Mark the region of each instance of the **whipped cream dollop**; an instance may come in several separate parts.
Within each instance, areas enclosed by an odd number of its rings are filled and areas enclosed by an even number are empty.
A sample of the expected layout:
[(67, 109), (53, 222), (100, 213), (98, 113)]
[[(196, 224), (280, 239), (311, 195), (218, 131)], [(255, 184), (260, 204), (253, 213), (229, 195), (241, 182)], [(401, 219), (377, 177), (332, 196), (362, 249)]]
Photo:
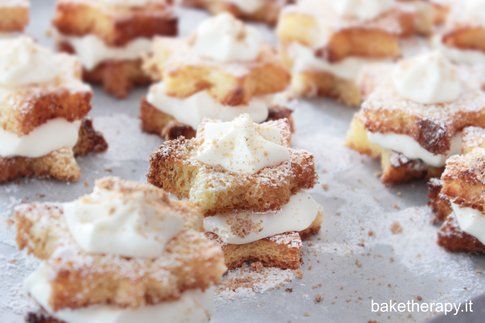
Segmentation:
[(401, 134), (389, 133), (377, 133), (367, 132), (367, 134), (369, 141), (382, 147), (402, 154), (411, 160), (420, 159), (428, 165), (435, 167), (443, 167), (450, 156), (460, 153), (462, 141), (462, 136), (458, 135), (454, 136), (451, 141), (450, 148), (446, 154), (435, 154), (427, 150), (420, 145), (419, 142), (410, 136)]
[(284, 146), (283, 138), (279, 129), (269, 124), (255, 124), (248, 114), (244, 114), (229, 122), (207, 122), (203, 131), (199, 131), (197, 138), (202, 133), (202, 143), (196, 153), (196, 159), (206, 164), (214, 166), (221, 166), (231, 172), (253, 174), (266, 167), (275, 166), (290, 159), (290, 153), (288, 147)]
[(193, 49), (199, 56), (209, 58), (220, 62), (251, 61), (255, 60), (258, 56), (261, 50), (263, 43), (263, 39), (260, 33), (254, 27), (248, 26), (227, 13), (223, 13), (206, 20), (197, 28), (193, 45)]
[(479, 240), (483, 244), (485, 244), (485, 214), (475, 209), (467, 207), (462, 207), (454, 203), (450, 203), (453, 211), (461, 230), (473, 236)]
[(144, 37), (134, 39), (122, 46), (108, 46), (102, 39), (95, 35), (73, 36), (64, 35), (57, 31), (56, 36), (58, 41), (68, 43), (73, 49), (83, 66), (88, 70), (92, 70), (101, 63), (107, 60), (133, 60), (141, 58), (146, 53), (148, 53), (152, 44), (152, 40)]
[(258, 123), (265, 121), (268, 116), (268, 107), (272, 100), (271, 96), (257, 97), (252, 98), (246, 105), (232, 106), (223, 105), (216, 100), (206, 91), (200, 91), (186, 98), (180, 99), (166, 94), (163, 81), (151, 86), (147, 97), (147, 101), (156, 108), (161, 111), (172, 116), (179, 121), (196, 129), (205, 118), (212, 119), (217, 119), (223, 121), (230, 121), (242, 114), (246, 113), (250, 115), (253, 120)]
[(24, 282), (24, 288), (38, 304), (53, 317), (64, 322), (73, 323), (145, 323), (160, 322), (191, 323), (208, 322), (210, 318), (210, 314), (212, 310), (212, 301), (215, 292), (213, 288), (207, 290), (203, 292), (199, 290), (189, 291), (184, 292), (177, 300), (163, 302), (155, 305), (142, 306), (138, 308), (123, 308), (110, 305), (96, 305), (75, 309), (64, 309), (57, 311), (53, 311), (49, 304), (52, 291), (51, 286), (50, 279), (54, 274), (51, 268), (47, 264), (42, 263), (37, 270), (30, 275)]
[(390, 9), (396, 1), (392, 0), (331, 0), (332, 7), (338, 15), (342, 17), (355, 19), (362, 20), (370, 20), (377, 17), (381, 14)]
[(46, 155), (56, 150), (63, 148), (71, 148), (75, 146), (78, 140), (79, 132), (81, 121), (68, 122), (67, 120), (61, 118), (57, 118), (48, 121), (35, 129), (27, 135), (21, 136), (5, 130), (0, 126), (0, 156), (5, 158), (17, 156), (21, 157), (36, 158)]
[(53, 59), (54, 53), (48, 49), (37, 44), (30, 38), (24, 36), (19, 37), (0, 39), (0, 86), (18, 86), (43, 83), (49, 82), (57, 78), (61, 73), (61, 69), (57, 61)]
[(404, 60), (397, 64), (392, 73), (392, 78), (393, 84), (398, 94), (404, 98), (417, 102), (425, 104), (431, 104), (451, 102), (457, 99), (462, 94), (462, 82), (459, 76), (457, 68), (441, 51), (437, 50)]
[(180, 214), (160, 206), (159, 200), (147, 197), (146, 191), (127, 191), (117, 185), (114, 185), (108, 189), (96, 185), (92, 193), (72, 202), (64, 204), (64, 212), (68, 227), (73, 238), (82, 249), (89, 253), (103, 253), (128, 257), (151, 258), (160, 256), (164, 251), (166, 243), (182, 230), (184, 222)]
[(254, 213), (246, 212), (217, 215), (204, 218), (204, 230), (218, 235), (224, 243), (231, 244), (246, 244), (282, 233), (303, 231), (302, 230), (308, 229), (321, 210), (321, 206), (316, 202), (310, 194), (303, 192), (299, 192), (291, 197), (288, 203), (283, 206), (280, 210), (258, 213)]

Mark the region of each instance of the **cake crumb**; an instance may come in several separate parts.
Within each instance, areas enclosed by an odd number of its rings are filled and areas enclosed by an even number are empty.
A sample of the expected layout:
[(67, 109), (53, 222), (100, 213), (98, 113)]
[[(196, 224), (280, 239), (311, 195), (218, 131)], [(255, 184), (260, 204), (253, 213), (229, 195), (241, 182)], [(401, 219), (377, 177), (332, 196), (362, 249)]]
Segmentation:
[(321, 186), (324, 191), (328, 191), (329, 189), (329, 185), (327, 184), (322, 184)]
[(355, 261), (355, 265), (359, 268), (362, 268), (362, 264), (357, 258)]
[(416, 295), (416, 300), (418, 301), (422, 301), (423, 300), (422, 296), (418, 295), (417, 297)]
[(396, 235), (397, 234), (401, 234), (403, 231), (403, 229), (401, 225), (398, 221), (394, 221), (391, 226), (390, 229), (392, 234)]
[(314, 302), (317, 303), (321, 303), (323, 299), (323, 298), (321, 294), (317, 294), (316, 296), (315, 294)]

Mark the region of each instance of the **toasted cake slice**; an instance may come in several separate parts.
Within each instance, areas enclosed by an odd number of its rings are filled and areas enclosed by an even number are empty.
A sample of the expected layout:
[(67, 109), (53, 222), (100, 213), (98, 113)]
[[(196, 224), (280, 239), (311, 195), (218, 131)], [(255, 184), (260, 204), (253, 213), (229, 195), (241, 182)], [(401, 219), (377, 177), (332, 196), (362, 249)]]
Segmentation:
[(149, 48), (151, 39), (156, 36), (175, 36), (177, 32), (177, 18), (173, 12), (170, 1), (161, 0), (153, 1), (146, 5), (114, 4), (90, 0), (71, 1), (67, 0), (59, 0), (57, 4), (56, 13), (53, 23), (56, 29), (55, 33), (59, 50), (71, 53), (77, 53), (82, 61), (84, 69), (84, 79), (89, 82), (102, 85), (107, 92), (118, 98), (123, 98), (127, 96), (134, 86), (145, 85), (150, 82), (150, 78), (143, 72), (141, 57)]
[(485, 23), (483, 11), (484, 11), (483, 5), (478, 1), (466, 1), (463, 3), (452, 3), (445, 27), (445, 31), (443, 33), (442, 40), (445, 45), (465, 50), (477, 50), (485, 53)]
[[(456, 69), (457, 81), (460, 86), (459, 94), (453, 101), (434, 103), (422, 103), (404, 97), (400, 95), (390, 77), (386, 77), (384, 82), (379, 83), (365, 101), (360, 112), (355, 116), (347, 137), (347, 145), (355, 150), (368, 155), (381, 158), (383, 171), (382, 180), (388, 183), (396, 183), (417, 178), (439, 176), (447, 156), (458, 150), (457, 146), (460, 141), (460, 133), (467, 126), (485, 126), (485, 96), (478, 86), (474, 84), (471, 77), (467, 80), (468, 71), (464, 69)], [(384, 147), (371, 143), (371, 140), (382, 143)], [(403, 152), (396, 155), (390, 148)], [(394, 135), (395, 139), (391, 144), (390, 137)], [(403, 154), (408, 151), (410, 159)]]
[(179, 98), (185, 98), (199, 91), (206, 90), (214, 99), (222, 104), (235, 106), (248, 103), (252, 97), (284, 91), (289, 82), (290, 76), (280, 61), (274, 49), (264, 45), (256, 60), (249, 62), (233, 62), (225, 63), (202, 58), (194, 54), (190, 44), (191, 40), (169, 39), (164, 37), (155, 39), (152, 52), (145, 62), (145, 69), (153, 79), (163, 80), (168, 95)]
[(412, 5), (401, 3), (395, 5), (376, 17), (369, 20), (361, 20), (339, 17), (328, 1), (320, 2), (313, 0), (302, 1), (295, 5), (286, 7), (281, 13), (277, 29), (278, 37), (283, 44), (298, 43), (319, 50), (317, 54), (331, 62), (335, 62), (351, 56), (374, 58), (398, 57), (400, 53), (399, 42), (400, 37), (413, 34), (417, 32), (427, 32), (427, 30), (416, 30), (417, 25), (415, 23), (418, 13)]
[(56, 14), (53, 20), (53, 24), (58, 31), (64, 35), (81, 36), (92, 34), (102, 39), (107, 45), (115, 47), (124, 45), (137, 38), (151, 38), (157, 35), (171, 35), (173, 36), (177, 34), (177, 19), (174, 14), (168, 1), (163, 0), (157, 1), (141, 6), (135, 6), (115, 4), (110, 4), (104, 1), (88, 0), (57, 0)]
[[(199, 138), (189, 139), (182, 138), (166, 142), (150, 157), (150, 168), (147, 176), (149, 182), (181, 198), (189, 199), (199, 205), (202, 212), (207, 215), (229, 212), (235, 210), (264, 211), (278, 209), (289, 201), (291, 195), (302, 189), (311, 188), (314, 184), (317, 178), (313, 155), (305, 151), (290, 149), (290, 159), (274, 167), (266, 167), (253, 174), (242, 174), (229, 172), (221, 167), (213, 167), (202, 163), (195, 159), (194, 155), (202, 142)], [(277, 121), (270, 121), (261, 125), (269, 124), (277, 126), (287, 146), (289, 145), (291, 134), (290, 127), (285, 118)], [(197, 132), (203, 132), (204, 124)]]
[(439, 176), (443, 169), (440, 167), (434, 167), (427, 165), (420, 160), (410, 159), (403, 155), (397, 152), (391, 151), (369, 141), (366, 129), (359, 112), (354, 117), (347, 133), (346, 144), (349, 148), (370, 156), (373, 158), (380, 159), (382, 172), (380, 176), (383, 183), (394, 184), (410, 181), (416, 179), (429, 178)]
[[(195, 137), (196, 133), (196, 129), (175, 119), (174, 117), (158, 109), (147, 101), (145, 98), (141, 101), (140, 117), (143, 131), (159, 135), (166, 140), (172, 140), (182, 136), (188, 139)], [(282, 119), (287, 119), (290, 125), (291, 130), (294, 131), (294, 124), (292, 116), (292, 110), (284, 107), (275, 105), (269, 108), (269, 112), (267, 121)]]
[(210, 232), (206, 233), (208, 237), (218, 242), (221, 246), (224, 253), (225, 263), (229, 269), (237, 268), (247, 262), (261, 262), (264, 266), (271, 267), (276, 267), (284, 269), (298, 269), (301, 265), (302, 253), (301, 255), (302, 239), (308, 238), (312, 235), (317, 233), (320, 229), (323, 218), (323, 214), (320, 212), (315, 219), (309, 228), (300, 232), (289, 232), (276, 235), (249, 243), (245, 244), (226, 244), (214, 233)]
[[(19, 37), (2, 40), (2, 45), (7, 47), (1, 53), (7, 79), (0, 86), (1, 95), (0, 114), (0, 139), (6, 143), (0, 146), (0, 163), (3, 167), (0, 171), (0, 183), (23, 177), (45, 177), (69, 181), (77, 180), (79, 176), (79, 168), (73, 157), (85, 155), (91, 152), (100, 152), (107, 149), (107, 144), (102, 135), (94, 130), (91, 121), (85, 119), (91, 108), (92, 89), (81, 81), (81, 65), (73, 56), (65, 54), (56, 54), (37, 44), (27, 37)], [(26, 55), (27, 59), (23, 61), (14, 60), (17, 55)], [(26, 73), (27, 68), (30, 73)]]
[(277, 21), (280, 10), (287, 4), (293, 2), (293, 0), (263, 0), (253, 1), (247, 4), (243, 1), (225, 0), (183, 0), (182, 3), (187, 6), (206, 9), (213, 14), (217, 14), (223, 12), (228, 12), (241, 19), (266, 23), (272, 25), (274, 25)]
[(49, 302), (50, 308), (55, 311), (62, 309), (77, 309), (92, 305), (107, 304), (124, 308), (137, 308), (141, 306), (157, 304), (164, 301), (178, 299), (184, 291), (196, 289), (204, 290), (213, 283), (217, 283), (225, 269), (221, 250), (216, 244), (208, 239), (200, 231), (200, 219), (193, 207), (185, 203), (170, 201), (168, 195), (154, 187), (124, 181), (114, 178), (106, 178), (96, 182), (98, 189), (110, 190), (115, 189), (123, 194), (132, 195), (134, 199), (141, 194), (152, 205), (158, 205), (158, 210), (179, 214), (186, 221), (181, 231), (167, 242), (159, 257), (136, 258), (104, 253), (92, 253), (84, 251), (76, 242), (69, 229), (64, 213), (65, 207), (61, 204), (28, 204), (17, 207), (13, 216), (13, 220), (17, 227), (17, 243), (21, 249), (25, 249), (43, 261), (50, 269), (50, 284), (51, 292)]
[(18, 157), (0, 158), (0, 183), (7, 182), (26, 177), (49, 178), (64, 181), (77, 181), (80, 177), (80, 170), (75, 158), (77, 156), (83, 156), (92, 153), (98, 153), (106, 151), (108, 146), (103, 136), (93, 128), (92, 121), (88, 119), (84, 119), (80, 127), (78, 141), (74, 148), (62, 148), (44, 156), (36, 158)]
[[(120, 99), (127, 97), (131, 90), (135, 87), (149, 84), (151, 80), (149, 76), (144, 73), (142, 67), (142, 62), (141, 58), (136, 59), (129, 59), (123, 60), (113, 59), (105, 60), (98, 64), (92, 69), (83, 68), (82, 78), (87, 82), (101, 85), (106, 92)], [(68, 41), (59, 41), (58, 46), (59, 50), (76, 55), (76, 51)]]
[[(463, 139), (462, 154), (450, 157), (440, 180), (434, 180), (429, 184), (430, 190), (430, 204), (435, 215), (434, 222), (439, 223), (443, 222), (438, 233), (438, 243), (449, 251), (485, 253), (485, 245), (476, 237), (462, 229), (458, 217), (465, 219), (467, 215), (457, 214), (463, 210), (477, 214), (476, 217), (484, 217), (485, 207), (485, 128), (469, 127), (463, 130)], [(476, 220), (475, 226), (480, 224), (480, 220)]]
[(17, 32), (22, 31), (29, 22), (29, 0), (5, 0), (0, 3), (0, 32)]

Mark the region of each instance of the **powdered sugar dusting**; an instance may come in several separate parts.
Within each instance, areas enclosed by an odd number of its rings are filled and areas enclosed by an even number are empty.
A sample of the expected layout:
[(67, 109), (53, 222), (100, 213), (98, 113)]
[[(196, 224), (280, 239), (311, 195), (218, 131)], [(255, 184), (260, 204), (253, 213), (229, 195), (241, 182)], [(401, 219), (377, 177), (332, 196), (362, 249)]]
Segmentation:
[(235, 269), (228, 272), (225, 276), (222, 283), (217, 290), (217, 294), (218, 302), (224, 302), (231, 299), (252, 297), (257, 293), (262, 293), (282, 286), (294, 280), (296, 276), (295, 272), (291, 270), (284, 270), (276, 268), (264, 268), (255, 269), (246, 265), (241, 268)]

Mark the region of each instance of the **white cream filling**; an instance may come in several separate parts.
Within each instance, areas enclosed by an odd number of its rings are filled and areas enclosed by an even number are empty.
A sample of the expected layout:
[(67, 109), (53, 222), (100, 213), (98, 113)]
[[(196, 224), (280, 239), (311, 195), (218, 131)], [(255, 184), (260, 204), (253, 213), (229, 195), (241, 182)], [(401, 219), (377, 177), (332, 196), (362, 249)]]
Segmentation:
[(263, 7), (264, 1), (262, 0), (225, 0), (225, 2), (232, 4), (239, 8), (242, 12), (252, 14), (250, 13), (254, 13)]
[(51, 288), (49, 278), (51, 274), (50, 269), (47, 265), (43, 264), (24, 281), (24, 287), (37, 302), (51, 315), (55, 318), (70, 323), (141, 323), (164, 322), (176, 322), (193, 323), (208, 322), (210, 318), (210, 305), (213, 298), (214, 290), (184, 292), (178, 300), (164, 302), (157, 305), (145, 306), (137, 309), (123, 308), (107, 305), (98, 305), (77, 309), (66, 309), (54, 312), (49, 305), (49, 300), (51, 292)]
[(377, 60), (359, 58), (353, 57), (347, 58), (335, 63), (332, 63), (322, 58), (317, 57), (313, 49), (294, 42), (288, 48), (288, 53), (293, 62), (293, 72), (296, 73), (308, 71), (324, 71), (343, 79), (357, 82), (364, 66), (368, 66), (379, 62), (381, 63), (386, 60), (375, 61)]
[(246, 113), (250, 115), (253, 120), (258, 123), (265, 121), (268, 116), (268, 107), (271, 101), (271, 96), (257, 97), (252, 99), (247, 105), (231, 106), (224, 105), (218, 102), (205, 91), (200, 91), (189, 97), (181, 99), (167, 95), (163, 83), (160, 82), (151, 86), (147, 96), (147, 101), (157, 109), (173, 117), (179, 121), (190, 126), (196, 130), (204, 118), (215, 119), (223, 121), (230, 121), (242, 114)]
[(467, 207), (462, 207), (454, 203), (451, 203), (452, 209), (454, 213), (458, 223), (461, 230), (473, 236), (479, 240), (483, 244), (485, 244), (485, 214), (475, 209)]
[(78, 140), (79, 130), (81, 121), (68, 122), (67, 120), (61, 118), (57, 118), (46, 122), (28, 134), (23, 136), (18, 136), (17, 134), (7, 131), (0, 127), (0, 157), (11, 157), (16, 156), (34, 158), (44, 156), (58, 149), (66, 147), (70, 148), (74, 147)]
[[(306, 230), (315, 219), (322, 207), (314, 200), (309, 193), (301, 192), (292, 196), (287, 204), (283, 206), (280, 210), (261, 213), (245, 213), (227, 214), (205, 217), (204, 222), (204, 228), (206, 232), (212, 232), (218, 235), (225, 244), (246, 244), (282, 233)], [(243, 237), (239, 236), (232, 231), (231, 227), (231, 223), (236, 223), (237, 217), (248, 217), (253, 223), (257, 225), (258, 229), (251, 232)]]
[(434, 154), (425, 149), (413, 138), (407, 135), (388, 133), (385, 134), (381, 133), (377, 133), (367, 132), (368, 139), (372, 142), (384, 148), (392, 150), (401, 153), (409, 159), (420, 159), (430, 166), (439, 167), (444, 166), (447, 159), (452, 155), (458, 154), (460, 152), (462, 139), (460, 135), (458, 135), (452, 138), (450, 150), (445, 154)]
[(100, 38), (94, 35), (88, 35), (80, 37), (63, 35), (57, 32), (57, 40), (61, 42), (65, 42), (72, 46), (76, 55), (87, 70), (91, 70), (101, 63), (108, 60), (132, 60), (140, 58), (149, 51), (153, 40), (146, 38), (139, 38), (132, 40), (123, 46), (117, 47), (109, 46)]

